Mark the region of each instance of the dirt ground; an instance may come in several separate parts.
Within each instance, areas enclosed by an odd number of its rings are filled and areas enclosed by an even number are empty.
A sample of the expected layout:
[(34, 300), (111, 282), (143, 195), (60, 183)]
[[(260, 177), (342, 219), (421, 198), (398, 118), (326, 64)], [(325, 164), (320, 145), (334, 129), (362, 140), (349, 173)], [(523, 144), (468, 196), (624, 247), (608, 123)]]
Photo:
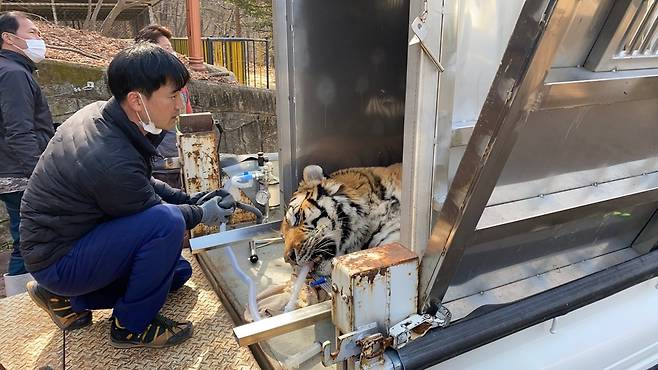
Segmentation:
[[(91, 65), (101, 67), (106, 67), (117, 53), (124, 48), (135, 43), (130, 39), (119, 39), (106, 37), (97, 32), (91, 31), (83, 31), (64, 26), (57, 26), (52, 23), (44, 21), (34, 21), (40, 30), (43, 38), (49, 46), (46, 57), (49, 59), (81, 64)], [(182, 62), (187, 66), (193, 80), (206, 80), (223, 83), (234, 83), (228, 78), (205, 71), (200, 72), (189, 70), (189, 61), (187, 57), (183, 55), (178, 55)]]

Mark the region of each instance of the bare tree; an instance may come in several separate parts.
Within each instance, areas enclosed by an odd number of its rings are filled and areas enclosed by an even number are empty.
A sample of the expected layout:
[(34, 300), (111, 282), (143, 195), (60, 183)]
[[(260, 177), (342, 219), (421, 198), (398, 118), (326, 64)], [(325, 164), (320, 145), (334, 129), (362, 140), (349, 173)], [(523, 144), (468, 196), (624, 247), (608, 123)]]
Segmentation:
[(240, 7), (236, 4), (234, 11), (235, 32), (236, 32), (235, 36), (243, 36), (242, 32), (241, 17)]
[[(206, 36), (225, 36), (229, 35), (240, 36), (252, 35), (259, 38), (272, 38), (271, 0), (201, 0), (202, 34)], [(160, 23), (170, 28), (176, 36), (186, 36), (186, 23), (185, 0), (169, 0), (158, 3), (153, 9)]]
[(91, 9), (92, 0), (89, 0), (89, 4), (87, 16), (85, 20), (83, 25), (83, 29), (88, 30), (95, 30), (97, 25), (98, 16), (103, 4), (103, 0), (98, 0), (92, 12)]
[(149, 6), (149, 0), (117, 0), (117, 2), (111, 10), (103, 22), (101, 28), (101, 33), (104, 35), (108, 35), (112, 29), (112, 27), (118, 16), (125, 10), (133, 7), (140, 6)]

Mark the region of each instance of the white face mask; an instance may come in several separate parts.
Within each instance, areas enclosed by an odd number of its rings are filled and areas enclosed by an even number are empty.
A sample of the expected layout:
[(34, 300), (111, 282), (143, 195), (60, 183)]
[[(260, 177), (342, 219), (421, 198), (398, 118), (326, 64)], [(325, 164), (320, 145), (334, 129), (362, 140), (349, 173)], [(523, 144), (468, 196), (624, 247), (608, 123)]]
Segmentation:
[(152, 121), (149, 113), (144, 102), (144, 100), (141, 94), (139, 94), (140, 100), (141, 100), (143, 105), (144, 105), (144, 109), (148, 119), (148, 122), (144, 122), (137, 111), (136, 113), (144, 130), (149, 133), (156, 135), (160, 134), (162, 131), (162, 129), (156, 127)]
[(21, 49), (29, 59), (30, 59), (35, 63), (39, 63), (45, 59), (46, 51), (46, 45), (44, 40), (38, 39), (24, 39), (19, 36), (13, 35), (25, 41), (27, 45), (27, 49)]

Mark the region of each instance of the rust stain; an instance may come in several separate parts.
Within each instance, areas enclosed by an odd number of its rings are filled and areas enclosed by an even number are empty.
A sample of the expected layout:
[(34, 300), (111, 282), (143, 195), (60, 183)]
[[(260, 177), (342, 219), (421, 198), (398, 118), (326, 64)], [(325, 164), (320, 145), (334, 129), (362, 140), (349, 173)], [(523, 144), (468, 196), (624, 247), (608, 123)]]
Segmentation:
[(417, 260), (417, 256), (411, 251), (398, 243), (392, 243), (387, 245), (364, 250), (337, 257), (335, 264), (344, 266), (348, 271), (357, 272), (363, 276), (369, 276), (371, 283), (379, 272), (382, 274), (381, 269), (402, 264), (415, 259)]
[(424, 322), (419, 325), (411, 329), (411, 331), (419, 335), (421, 335), (425, 334), (428, 330), (432, 328), (432, 324), (427, 322)]
[(357, 273), (355, 276), (359, 278), (357, 282), (357, 286), (362, 284), (363, 280), (367, 280), (368, 284), (372, 289), (375, 278), (379, 275), (384, 276), (386, 275), (386, 268), (375, 268), (373, 269), (367, 270)]

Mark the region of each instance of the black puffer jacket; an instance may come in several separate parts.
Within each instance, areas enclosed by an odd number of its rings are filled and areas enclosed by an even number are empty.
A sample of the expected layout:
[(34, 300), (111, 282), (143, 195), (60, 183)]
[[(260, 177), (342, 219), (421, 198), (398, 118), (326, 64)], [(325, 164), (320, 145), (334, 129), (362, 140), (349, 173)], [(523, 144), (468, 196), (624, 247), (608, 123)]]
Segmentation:
[(199, 206), (183, 204), (191, 200), (186, 194), (151, 177), (152, 161), (156, 153), (156, 142), (162, 138), (151, 135), (144, 136), (135, 124), (130, 121), (118, 102), (112, 98), (107, 102), (99, 102), (88, 105), (69, 118), (57, 131), (36, 166), (22, 200), (20, 233), (21, 237), (21, 250), (28, 272), (37, 271), (50, 265), (67, 253), (75, 242), (97, 225), (108, 220), (137, 213), (165, 201), (179, 205), (188, 228), (192, 228), (200, 222), (203, 212)]
[(35, 64), (23, 55), (7, 50), (0, 50), (0, 159), (0, 177), (29, 177), (33, 170), (40, 156), (54, 132), (53, 120), (46, 100), (39, 86), (31, 74), (36, 70)]

